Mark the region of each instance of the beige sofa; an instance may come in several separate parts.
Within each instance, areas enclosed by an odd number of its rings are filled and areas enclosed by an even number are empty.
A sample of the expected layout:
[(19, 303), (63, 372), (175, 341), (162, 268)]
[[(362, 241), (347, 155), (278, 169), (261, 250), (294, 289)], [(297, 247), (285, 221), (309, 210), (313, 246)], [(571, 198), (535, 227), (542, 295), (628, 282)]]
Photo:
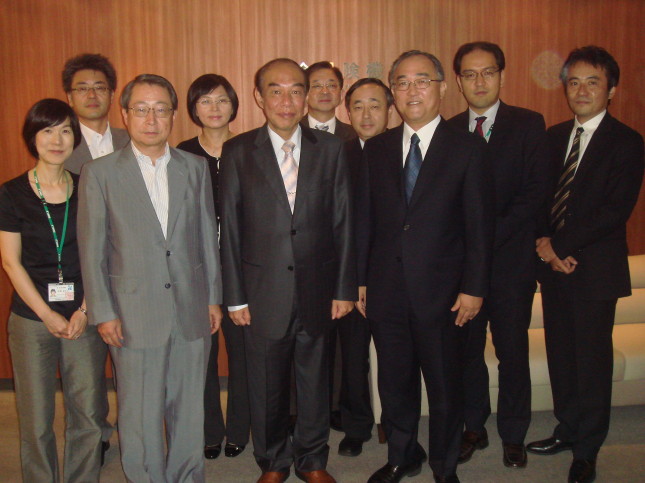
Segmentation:
[[(645, 255), (629, 256), (632, 287), (632, 296), (618, 300), (613, 336), (614, 350), (614, 361), (612, 405), (620, 406), (624, 405), (645, 404)], [(532, 389), (532, 409), (536, 411), (553, 409), (553, 405), (547, 364), (542, 314), (541, 295), (538, 291), (534, 299), (531, 324), (529, 331), (529, 347)], [(489, 332), (485, 353), (486, 362), (489, 370), (491, 407), (495, 412), (497, 404), (498, 382), (497, 360), (494, 353), (491, 337)], [(371, 367), (370, 374), (373, 407), (376, 421), (380, 421), (381, 409), (377, 388), (377, 379), (378, 363), (373, 341), (370, 348)], [(422, 390), (423, 397), (422, 414), (427, 416), (428, 410), (425, 385)]]

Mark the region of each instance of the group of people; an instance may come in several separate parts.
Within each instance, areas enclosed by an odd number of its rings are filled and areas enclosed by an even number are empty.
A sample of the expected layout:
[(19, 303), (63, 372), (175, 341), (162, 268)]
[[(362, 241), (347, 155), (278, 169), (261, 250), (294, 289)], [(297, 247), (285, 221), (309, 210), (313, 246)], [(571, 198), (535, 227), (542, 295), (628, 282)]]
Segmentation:
[[(461, 45), (452, 61), (456, 82), (469, 107), (449, 121), (439, 115), (448, 80), (441, 62), (430, 53), (414, 50), (402, 53), (392, 64), (387, 85), (375, 78), (359, 79), (344, 94), (350, 126), (335, 117), (343, 95), (343, 75), (330, 61), (317, 62), (305, 69), (287, 57), (270, 60), (255, 73), (254, 99), (267, 121), (262, 127), (236, 135), (229, 129), (240, 104), (233, 86), (222, 75), (203, 74), (190, 85), (186, 109), (201, 133), (173, 148), (167, 143), (178, 109), (178, 97), (170, 81), (156, 74), (140, 74), (125, 86), (119, 98), (125, 130), (109, 126), (108, 114), (116, 89), (116, 72), (106, 57), (85, 53), (66, 62), (62, 82), (69, 102), (44, 98), (28, 111), (22, 135), (36, 166), (0, 187), (0, 254), (15, 291), (8, 325), (20, 428), (23, 480), (60, 481), (53, 424), (56, 369), (60, 369), (66, 413), (64, 481), (97, 481), (111, 433), (104, 370), (108, 347), (114, 364), (121, 462), (128, 482), (204, 482), (206, 458), (232, 457), (244, 451), (251, 435), (261, 483), (283, 483), (294, 465), (297, 478), (310, 483), (335, 482), (327, 470), (329, 427), (345, 431), (337, 453), (356, 458), (371, 435), (374, 423), (368, 383), (370, 339), (378, 354), (378, 389), (382, 404), (381, 422), (388, 444), (387, 462), (369, 477), (368, 483), (394, 483), (418, 474), (427, 459), (436, 482), (458, 482), (457, 467), (489, 444), (485, 424), (491, 412), (484, 348), (489, 327), (499, 362), (498, 430), (503, 444), (503, 464), (516, 469), (527, 465), (527, 452), (546, 456), (570, 449), (573, 455), (568, 482), (592, 482), (596, 459), (609, 427), (613, 357), (611, 335), (617, 299), (630, 294), (625, 225), (638, 197), (643, 173), (643, 138), (606, 111), (619, 83), (619, 66), (606, 50), (592, 45), (571, 51), (560, 73), (566, 99), (575, 118), (546, 130), (542, 114), (501, 102), (506, 62), (501, 48), (486, 41)], [(541, 283), (549, 370), (558, 425), (550, 437), (525, 445), (532, 410), (527, 334), (537, 280)], [(219, 327), (227, 343), (229, 374), (226, 425), (222, 414), (217, 364)], [(429, 400), (429, 441), (426, 449), (418, 440), (422, 376)], [(404, 123), (386, 129), (395, 108)], [(341, 374), (335, 372), (336, 346), (340, 347)]]

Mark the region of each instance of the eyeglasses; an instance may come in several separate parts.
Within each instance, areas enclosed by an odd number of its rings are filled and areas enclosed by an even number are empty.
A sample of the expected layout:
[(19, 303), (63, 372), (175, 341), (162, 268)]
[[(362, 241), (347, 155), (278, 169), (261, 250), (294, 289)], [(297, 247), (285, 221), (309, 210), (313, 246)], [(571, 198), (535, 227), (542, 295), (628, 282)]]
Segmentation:
[(72, 88), (71, 91), (76, 91), (79, 95), (84, 96), (88, 95), (90, 91), (94, 91), (95, 94), (100, 95), (105, 95), (111, 90), (105, 86), (94, 86), (92, 87), (82, 87)]
[(227, 98), (223, 98), (214, 100), (209, 98), (205, 98), (198, 100), (198, 104), (199, 104), (204, 107), (208, 107), (212, 105), (217, 105), (222, 106), (230, 104), (232, 102), (231, 100)]
[(318, 91), (322, 91), (325, 87), (331, 92), (335, 91), (339, 89), (339, 84), (337, 83), (327, 83), (323, 84), (315, 84), (310, 86), (310, 89)]
[(480, 72), (472, 71), (468, 71), (462, 72), (459, 76), (463, 79), (467, 81), (475, 81), (480, 74), (482, 78), (485, 81), (491, 80), (500, 70), (499, 68), (496, 69), (486, 69)]
[(398, 91), (407, 91), (412, 84), (418, 89), (425, 89), (429, 87), (432, 82), (442, 82), (442, 79), (429, 79), (426, 78), (422, 79), (418, 79), (413, 81), (403, 80), (393, 83), (394, 89)]
[(157, 118), (166, 118), (170, 117), (174, 109), (169, 107), (162, 107), (136, 106), (134, 107), (130, 107), (129, 110), (132, 110), (135, 117), (145, 118), (151, 110)]

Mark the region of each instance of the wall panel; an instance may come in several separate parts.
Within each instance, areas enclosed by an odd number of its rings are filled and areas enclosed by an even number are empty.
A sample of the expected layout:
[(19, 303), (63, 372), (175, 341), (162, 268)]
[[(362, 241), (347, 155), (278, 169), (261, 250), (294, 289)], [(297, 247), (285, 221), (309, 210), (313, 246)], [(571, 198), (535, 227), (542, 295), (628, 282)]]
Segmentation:
[[(570, 117), (554, 73), (572, 47), (593, 43), (603, 45), (616, 57), (622, 69), (621, 82), (611, 108), (612, 114), (643, 133), (645, 122), (642, 112), (645, 95), (639, 85), (645, 74), (642, 27), (645, 3), (639, 0), (555, 0), (533, 1), (435, 0), (329, 0), (325, 2), (282, 0), (111, 0), (1, 0), (0, 5), (0, 84), (4, 94), (0, 133), (3, 156), (0, 166), (0, 183), (10, 179), (33, 165), (20, 139), (21, 124), (28, 107), (43, 97), (64, 98), (59, 74), (66, 59), (81, 52), (101, 52), (112, 60), (118, 71), (120, 87), (140, 72), (160, 73), (174, 83), (180, 98), (180, 110), (171, 140), (172, 145), (197, 133), (185, 112), (185, 93), (192, 80), (206, 71), (224, 74), (237, 89), (242, 104), (232, 128), (239, 133), (262, 124), (263, 118), (252, 97), (254, 72), (260, 65), (274, 57), (291, 57), (309, 64), (322, 59), (333, 60), (348, 76), (347, 85), (355, 80), (346, 66), (355, 65), (359, 78), (380, 68), (385, 79), (391, 61), (402, 51), (414, 48), (431, 51), (441, 59), (447, 71), (449, 88), (442, 111), (447, 118), (466, 108), (450, 70), (453, 52), (464, 42), (480, 39), (498, 42), (507, 53), (506, 85), (502, 94), (503, 100), (542, 112), (550, 125)], [(4, 274), (0, 274), (0, 377), (11, 377), (5, 330), (11, 288)], [(641, 200), (627, 228), (632, 253), (645, 253), (645, 200)], [(110, 115), (112, 125), (123, 126), (116, 104)], [(338, 109), (339, 118), (346, 119), (345, 109)], [(396, 115), (390, 125), (399, 123)]]

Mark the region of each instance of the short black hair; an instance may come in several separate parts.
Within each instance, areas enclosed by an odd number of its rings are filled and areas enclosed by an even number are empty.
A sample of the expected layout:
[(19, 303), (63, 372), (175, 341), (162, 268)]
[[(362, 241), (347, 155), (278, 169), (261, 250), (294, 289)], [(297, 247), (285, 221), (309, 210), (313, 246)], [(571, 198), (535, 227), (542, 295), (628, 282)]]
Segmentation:
[(403, 53), (398, 56), (394, 61), (390, 69), (388, 77), (388, 81), (391, 87), (393, 86), (394, 80), (393, 76), (395, 71), (400, 63), (404, 60), (410, 57), (417, 56), (421, 56), (425, 57), (432, 62), (435, 68), (437, 76), (438, 76), (440, 81), (443, 81), (445, 78), (443, 67), (441, 63), (437, 57), (427, 52), (422, 51), (418, 50), (411, 50)]
[(123, 109), (128, 109), (132, 91), (136, 85), (146, 84), (158, 86), (167, 90), (171, 99), (172, 108), (176, 111), (178, 106), (178, 98), (175, 90), (171, 83), (168, 80), (161, 76), (153, 74), (140, 74), (128, 83), (123, 90), (120, 97), (120, 104)]
[(266, 63), (261, 67), (258, 70), (255, 74), (254, 79), (254, 86), (258, 93), (262, 94), (262, 84), (264, 75), (266, 71), (275, 65), (281, 63), (288, 64), (292, 65), (302, 71), (305, 79), (305, 94), (309, 88), (308, 84), (306, 80), (306, 75), (302, 68), (298, 63), (291, 59), (287, 58), (276, 58)]
[(39, 101), (32, 106), (27, 113), (23, 126), (22, 135), (25, 143), (30, 153), (35, 159), (39, 158), (35, 140), (37, 133), (43, 129), (59, 125), (69, 119), (71, 128), (74, 136), (74, 149), (80, 144), (82, 136), (78, 119), (73, 109), (66, 103), (58, 99), (48, 98)]
[(69, 59), (66, 62), (62, 74), (62, 82), (64, 91), (67, 93), (71, 92), (73, 76), (80, 70), (89, 70), (102, 72), (106, 77), (109, 89), (112, 91), (116, 91), (117, 81), (116, 71), (108, 58), (100, 54), (95, 54), (85, 53)]
[(239, 106), (239, 100), (235, 90), (227, 79), (223, 76), (211, 73), (202, 75), (193, 81), (189, 88), (187, 95), (187, 110), (192, 121), (198, 126), (203, 127), (203, 124), (196, 113), (196, 104), (201, 97), (208, 94), (218, 87), (222, 86), (226, 92), (232, 104), (232, 113), (228, 122), (235, 121)]
[(320, 70), (327, 69), (332, 70), (337, 78), (339, 85), (341, 89), (343, 88), (344, 80), (343, 76), (339, 68), (334, 66), (330, 61), (321, 61), (313, 64), (308, 67), (305, 71), (307, 86), (309, 88), (310, 79), (312, 75), (316, 72)]
[(456, 75), (461, 74), (461, 64), (464, 56), (474, 51), (479, 50), (492, 54), (495, 58), (495, 60), (500, 72), (505, 69), (505, 57), (501, 48), (496, 44), (485, 41), (476, 41), (464, 44), (457, 50), (453, 62), (453, 69)]
[(569, 68), (575, 64), (581, 62), (589, 64), (597, 68), (601, 68), (605, 73), (607, 77), (609, 90), (618, 85), (620, 76), (620, 69), (615, 59), (604, 48), (597, 46), (591, 45), (575, 49), (571, 51), (564, 64), (560, 73), (560, 77), (563, 84), (566, 87), (568, 72)]
[(365, 85), (370, 85), (370, 84), (378, 86), (382, 88), (384, 92), (388, 108), (394, 104), (394, 98), (391, 91), (380, 79), (368, 77), (360, 79), (350, 86), (346, 93), (345, 98), (345, 106), (348, 111), (350, 108), (350, 101), (351, 97), (355, 90)]

